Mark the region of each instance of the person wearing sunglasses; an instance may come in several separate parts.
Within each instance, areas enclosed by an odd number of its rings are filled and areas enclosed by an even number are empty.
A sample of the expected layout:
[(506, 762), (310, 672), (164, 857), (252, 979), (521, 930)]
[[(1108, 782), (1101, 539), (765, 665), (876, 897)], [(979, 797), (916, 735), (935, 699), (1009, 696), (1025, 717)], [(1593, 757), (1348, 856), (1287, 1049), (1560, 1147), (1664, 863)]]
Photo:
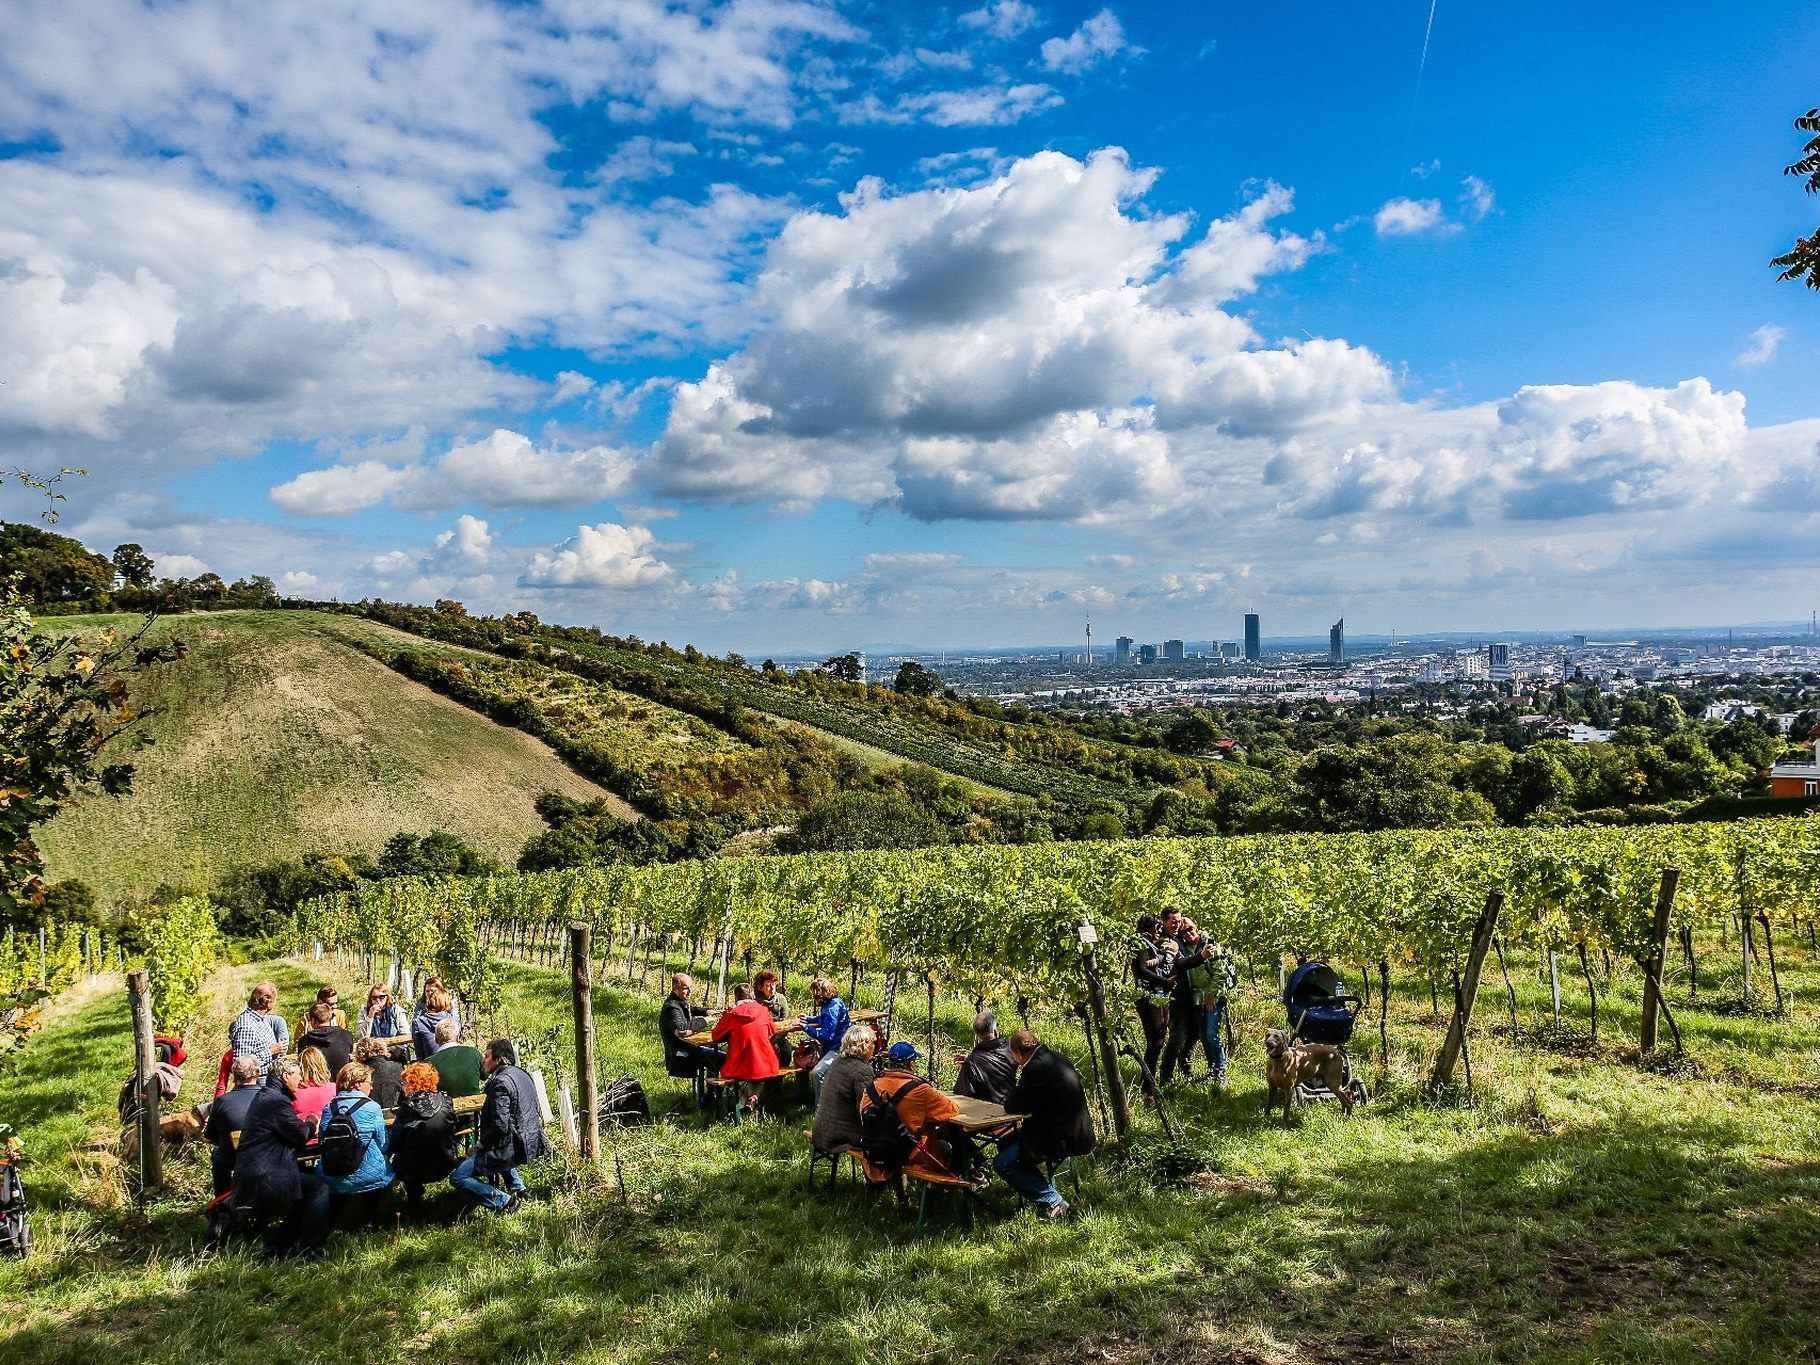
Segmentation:
[(357, 1036), (387, 1039), (405, 1036), (408, 1031), (402, 1013), (386, 987), (376, 984), (370, 989), (366, 1004), (360, 1012)]

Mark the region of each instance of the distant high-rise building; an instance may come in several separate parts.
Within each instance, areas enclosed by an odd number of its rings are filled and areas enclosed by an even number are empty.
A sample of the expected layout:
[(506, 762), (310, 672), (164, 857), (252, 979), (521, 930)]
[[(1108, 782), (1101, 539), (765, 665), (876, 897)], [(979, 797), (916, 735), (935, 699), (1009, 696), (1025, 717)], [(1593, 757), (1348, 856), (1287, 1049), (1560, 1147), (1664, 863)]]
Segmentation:
[(1163, 650), (1163, 656), (1166, 661), (1185, 661), (1185, 643), (1179, 639), (1173, 639), (1164, 641)]
[(1244, 659), (1249, 662), (1258, 662), (1261, 658), (1261, 640), (1260, 617), (1255, 611), (1244, 614)]
[(1344, 619), (1342, 616), (1330, 629), (1329, 663), (1335, 665), (1345, 664)]
[(1115, 663), (1121, 666), (1128, 665), (1131, 660), (1131, 653), (1134, 641), (1131, 637), (1120, 636), (1115, 642)]
[(1574, 648), (1581, 651), (1587, 647), (1587, 636), (1583, 634), (1575, 634), (1572, 638)]
[(1158, 651), (1155, 645), (1147, 644), (1139, 647), (1138, 656), (1140, 665), (1152, 665), (1157, 661)]
[(1487, 649), (1488, 676), (1494, 681), (1508, 681), (1513, 676), (1510, 661), (1510, 645), (1506, 643), (1491, 643)]

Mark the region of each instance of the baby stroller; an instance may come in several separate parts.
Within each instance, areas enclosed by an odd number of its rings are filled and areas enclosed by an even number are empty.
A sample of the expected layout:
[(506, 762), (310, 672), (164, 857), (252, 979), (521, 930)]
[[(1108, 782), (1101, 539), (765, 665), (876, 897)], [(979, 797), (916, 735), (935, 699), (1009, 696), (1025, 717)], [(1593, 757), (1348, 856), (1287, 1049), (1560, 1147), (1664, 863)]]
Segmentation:
[[(1351, 1041), (1362, 1000), (1348, 993), (1342, 980), (1330, 966), (1318, 961), (1302, 961), (1286, 980), (1282, 995), (1292, 1040), (1337, 1046), (1344, 1056), (1348, 1090), (1355, 1105), (1365, 1103), (1371, 1098), (1363, 1081), (1353, 1074), (1346, 1046)], [(1338, 1100), (1338, 1096), (1325, 1085), (1302, 1083), (1297, 1086), (1297, 1100), (1304, 1103)]]

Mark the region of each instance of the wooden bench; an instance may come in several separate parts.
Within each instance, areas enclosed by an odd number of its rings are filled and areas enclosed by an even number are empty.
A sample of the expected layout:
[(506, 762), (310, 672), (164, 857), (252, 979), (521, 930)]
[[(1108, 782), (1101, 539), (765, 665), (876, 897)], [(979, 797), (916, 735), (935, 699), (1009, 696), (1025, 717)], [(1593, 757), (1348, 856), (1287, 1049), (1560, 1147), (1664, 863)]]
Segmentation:
[(974, 1227), (974, 1208), (978, 1195), (977, 1187), (968, 1179), (947, 1173), (926, 1172), (907, 1166), (902, 1173), (904, 1180), (915, 1182), (921, 1186), (918, 1204), (917, 1235), (920, 1239), (924, 1233), (926, 1216), (931, 1192), (961, 1194), (968, 1230)]
[(856, 1182), (865, 1182), (863, 1159), (859, 1148), (849, 1145), (843, 1145), (831, 1151), (824, 1151), (814, 1146), (812, 1131), (805, 1131), (804, 1136), (809, 1145), (809, 1183), (812, 1189), (815, 1182), (817, 1164), (824, 1161), (828, 1163), (830, 1170), (827, 1186), (828, 1190), (834, 1190), (843, 1160), (847, 1162), (849, 1170)]
[[(801, 1074), (795, 1068), (780, 1068), (777, 1072), (769, 1076), (759, 1078), (737, 1079), (716, 1075), (704, 1077), (705, 1092), (713, 1099), (717, 1110), (723, 1097), (734, 1093), (741, 1084), (765, 1085)], [(741, 1107), (736, 1103), (733, 1107), (734, 1121), (739, 1121)]]

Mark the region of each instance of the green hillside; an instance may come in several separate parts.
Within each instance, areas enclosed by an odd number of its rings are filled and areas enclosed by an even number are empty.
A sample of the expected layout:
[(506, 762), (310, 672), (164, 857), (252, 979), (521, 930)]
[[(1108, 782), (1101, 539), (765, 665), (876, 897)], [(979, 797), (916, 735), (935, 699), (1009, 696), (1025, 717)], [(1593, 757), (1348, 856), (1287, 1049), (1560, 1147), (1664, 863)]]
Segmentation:
[[(531, 803), (544, 789), (587, 800), (607, 794), (568, 768), (549, 748), (518, 730), (502, 726), (394, 672), (352, 643), (393, 634), (376, 623), (306, 612), (225, 612), (166, 619), (154, 629), (183, 638), (189, 649), (183, 662), (162, 667), (140, 685), (141, 702), (155, 713), (141, 728), (155, 743), (137, 754), (135, 792), (122, 800), (96, 798), (54, 820), (39, 839), (52, 879), (78, 877), (92, 885), (104, 902), (165, 883), (206, 887), (227, 867), (315, 850), (376, 852), (391, 833), (445, 829), (509, 864), (527, 838), (544, 828)], [(74, 631), (135, 627), (135, 617), (61, 617), (47, 624)]]

